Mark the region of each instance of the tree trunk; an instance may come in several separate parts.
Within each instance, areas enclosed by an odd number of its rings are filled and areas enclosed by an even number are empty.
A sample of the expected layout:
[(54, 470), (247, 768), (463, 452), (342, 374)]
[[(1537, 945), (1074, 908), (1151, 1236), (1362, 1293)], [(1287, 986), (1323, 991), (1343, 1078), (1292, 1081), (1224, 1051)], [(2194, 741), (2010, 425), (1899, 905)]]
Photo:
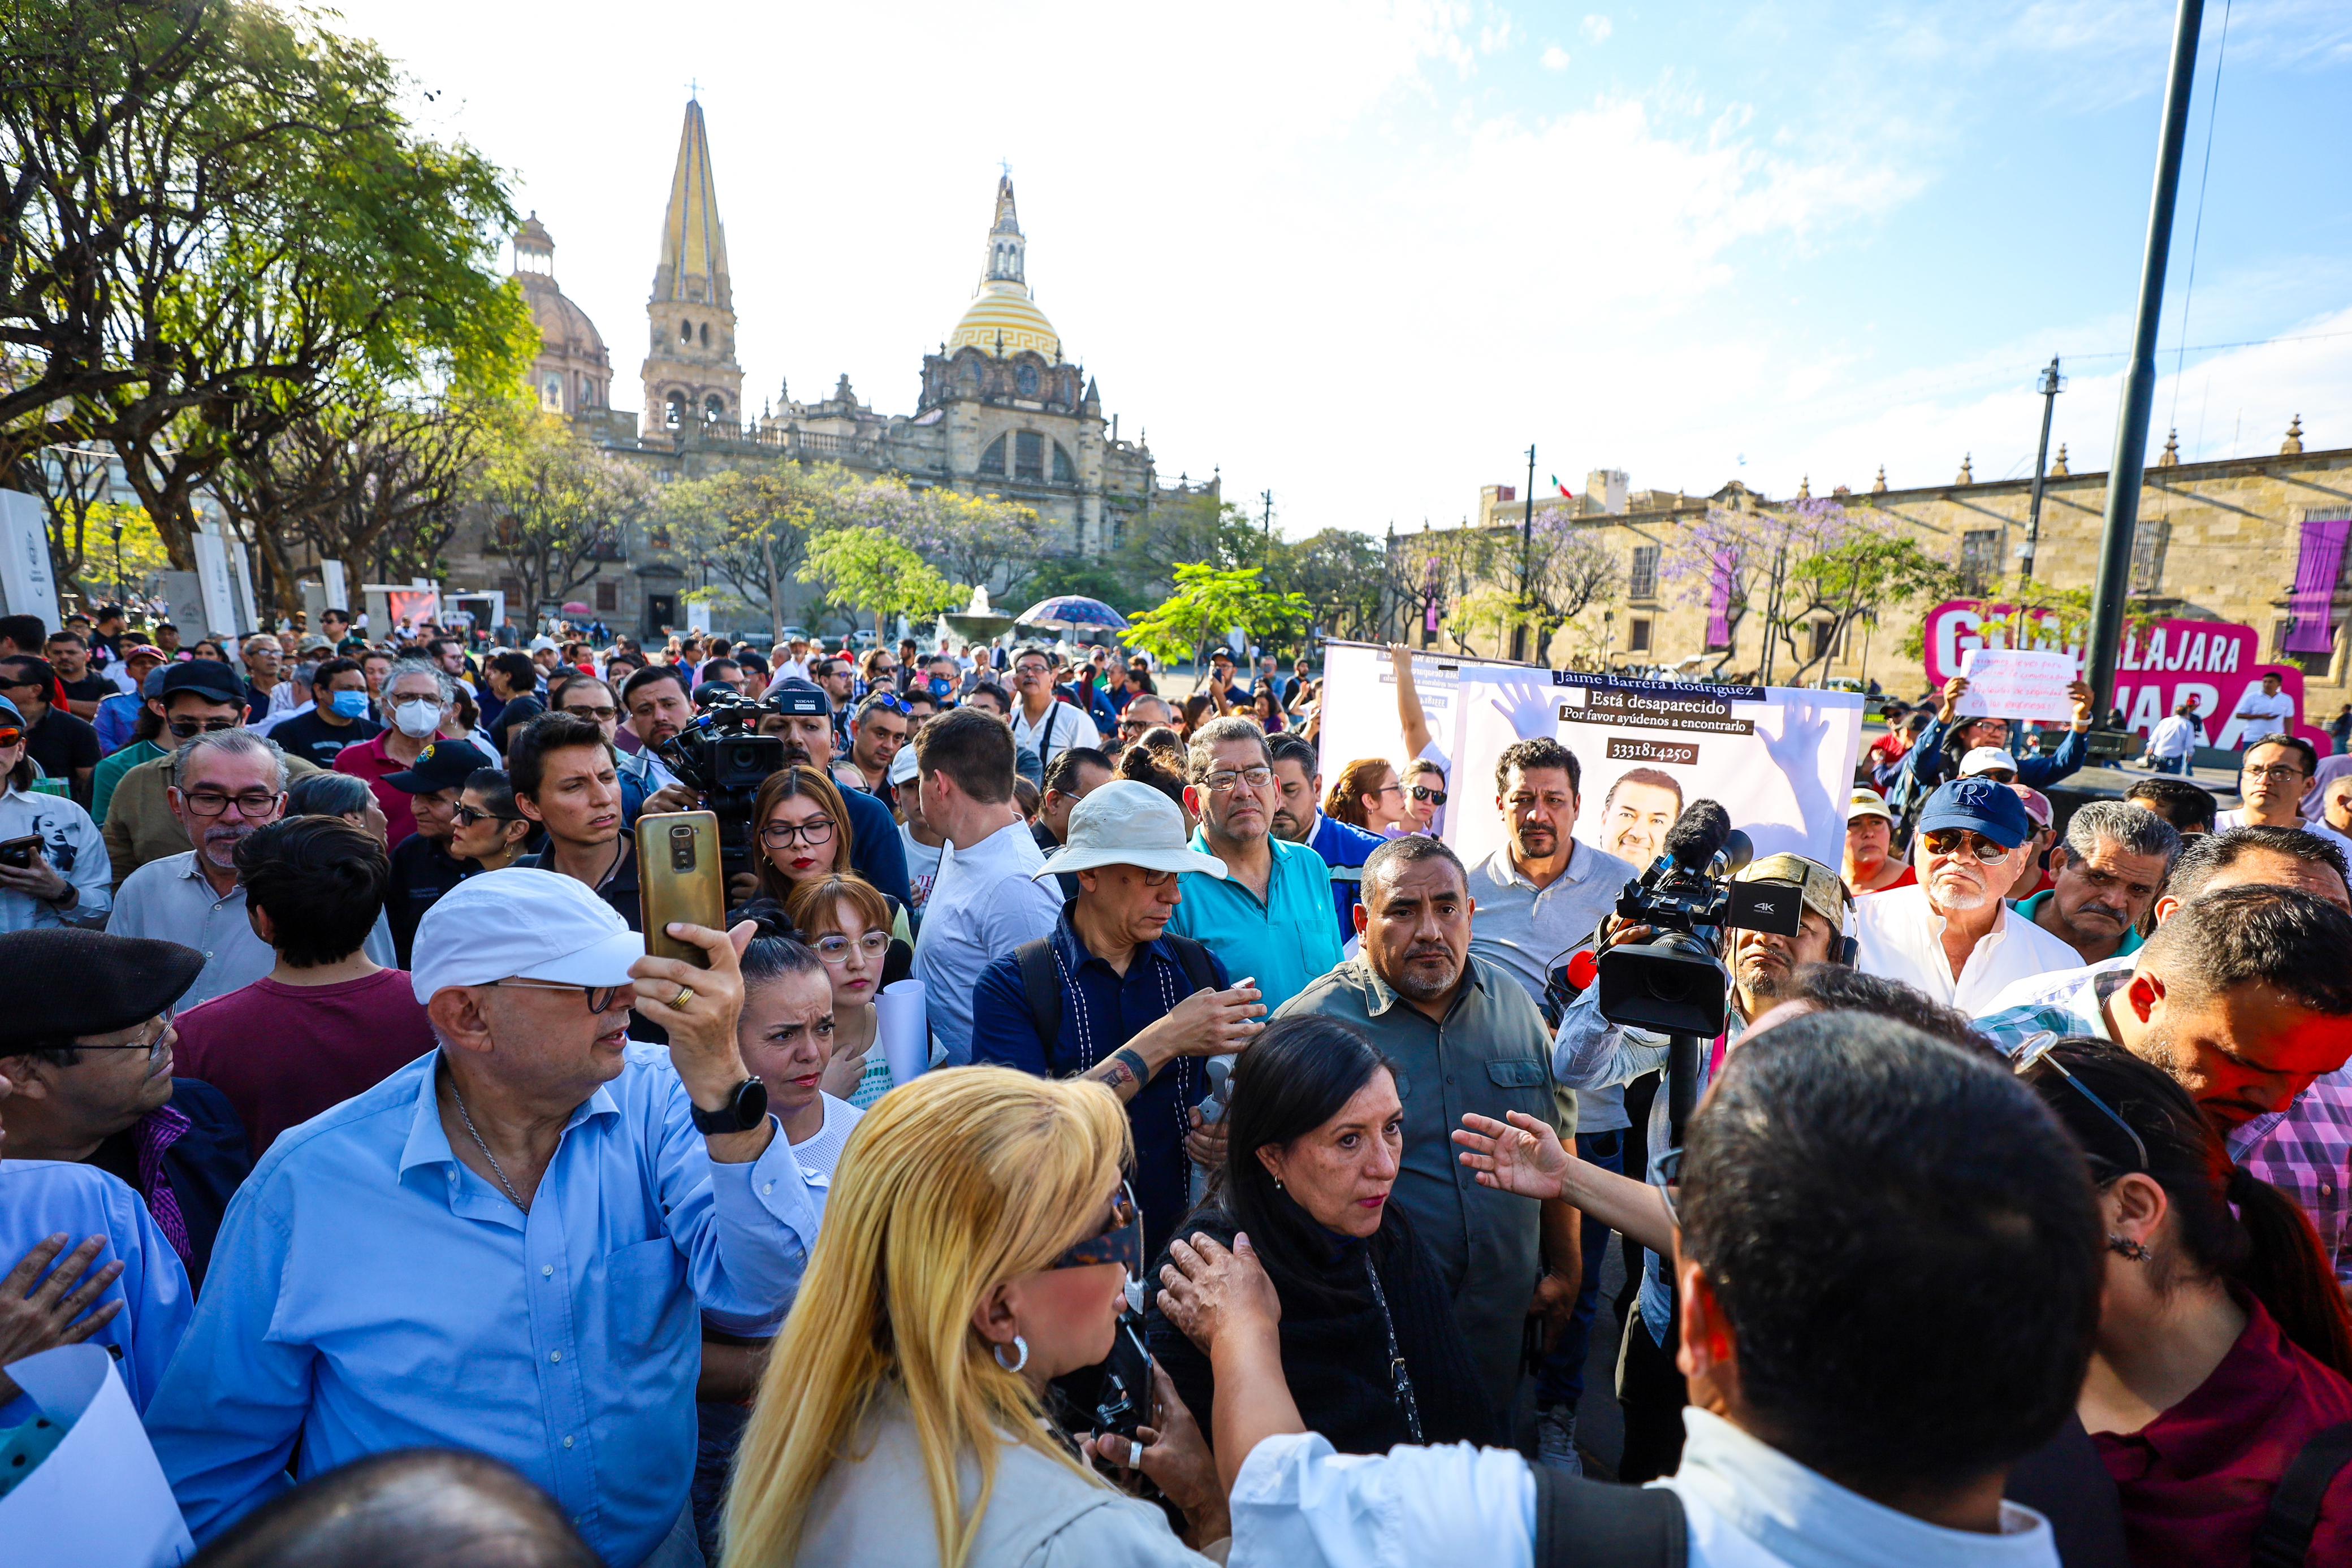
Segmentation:
[(781, 580), (773, 538), (763, 538), (761, 548), (765, 569), (771, 618), (772, 649), (783, 646), (781, 601)]

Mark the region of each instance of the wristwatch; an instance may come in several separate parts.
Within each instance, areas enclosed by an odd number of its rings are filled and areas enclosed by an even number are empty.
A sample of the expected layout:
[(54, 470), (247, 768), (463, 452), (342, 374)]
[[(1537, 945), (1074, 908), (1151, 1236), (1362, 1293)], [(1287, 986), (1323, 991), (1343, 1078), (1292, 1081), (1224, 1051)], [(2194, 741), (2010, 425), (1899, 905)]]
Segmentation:
[(695, 1129), (707, 1135), (725, 1135), (750, 1131), (759, 1126), (768, 1114), (768, 1094), (763, 1082), (756, 1076), (748, 1076), (732, 1089), (723, 1107), (707, 1112), (698, 1106), (691, 1106), (691, 1119)]

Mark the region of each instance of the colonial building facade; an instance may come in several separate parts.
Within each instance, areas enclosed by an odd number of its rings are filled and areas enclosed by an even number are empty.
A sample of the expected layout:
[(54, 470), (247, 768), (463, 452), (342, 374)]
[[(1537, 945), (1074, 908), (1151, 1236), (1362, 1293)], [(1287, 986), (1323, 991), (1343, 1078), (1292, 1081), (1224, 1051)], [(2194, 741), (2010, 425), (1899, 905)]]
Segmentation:
[[(2181, 464), (2171, 447), (2145, 474), (2132, 575), (2130, 612), (2147, 620), (2230, 622), (2255, 629), (2263, 661), (2303, 671), (2305, 721), (2325, 727), (2352, 694), (2352, 552), (2342, 546), (2352, 517), (2352, 447), (2307, 452), (2298, 418), (2274, 455)], [(1706, 572), (1689, 570), (1693, 535), (1712, 509), (1769, 510), (1779, 504), (1734, 481), (1710, 496), (1626, 489), (1622, 474), (1595, 474), (1582, 497), (1535, 501), (1538, 515), (1561, 514), (1618, 559), (1615, 589), (1551, 641), (1551, 663), (1755, 674), (1766, 666), (1762, 613), (1739, 618), (1726, 648)], [(1833, 491), (1836, 501), (1874, 526), (1907, 535), (1955, 566), (1972, 590), (1992, 600), (2013, 575), (2028, 535), (2032, 480), (1977, 481), (1967, 462), (1948, 485), (1889, 488), (1883, 469), (1866, 492)], [(2054, 589), (2089, 589), (2095, 579), (2108, 476), (2070, 473), (2063, 447), (2045, 484), (2033, 577)], [(1798, 644), (1801, 655), (1828, 654), (1811, 677), (1878, 681), (1888, 692), (1916, 696), (1926, 682), (1918, 633), (1929, 605), (1921, 602)], [(1469, 586), (1428, 571), (1423, 535), (1391, 535), (1390, 614), (1393, 633), (1422, 645), (1459, 648), (1449, 609)], [(1483, 487), (1474, 527), (1516, 543), (1527, 503), (1510, 486)], [(1508, 656), (1498, 630), (1463, 627), (1473, 653)], [(1790, 673), (1786, 647), (1775, 650), (1779, 679)]]
[[(1157, 507), (1217, 500), (1218, 481), (1163, 483), (1146, 443), (1120, 436), (1094, 378), (1065, 353), (1063, 339), (1032, 294), (1011, 175), (999, 179), (979, 282), (970, 303), (936, 352), (924, 355), (912, 413), (880, 413), (841, 376), (828, 397), (795, 401), (785, 385), (759, 414), (748, 411), (734, 340), (738, 320), (708, 129), (698, 101), (686, 109), (648, 304), (641, 414), (610, 408), (611, 365), (604, 340), (585, 314), (554, 285), (553, 242), (535, 214), (515, 238), (515, 268), (542, 332), (530, 385), (599, 448), (650, 468), (660, 482), (785, 461), (835, 462), (865, 478), (898, 475), (912, 485), (1002, 496), (1037, 511), (1058, 553), (1097, 558), (1116, 550)], [(660, 529), (636, 525), (568, 598), (585, 602), (613, 628), (649, 633), (684, 622), (683, 600), (702, 580)], [(521, 582), (501, 563), (494, 518), (467, 528), (446, 554), (453, 591), (506, 589), (516, 624), (555, 606), (521, 606)], [(783, 620), (803, 622), (814, 591), (787, 583)]]

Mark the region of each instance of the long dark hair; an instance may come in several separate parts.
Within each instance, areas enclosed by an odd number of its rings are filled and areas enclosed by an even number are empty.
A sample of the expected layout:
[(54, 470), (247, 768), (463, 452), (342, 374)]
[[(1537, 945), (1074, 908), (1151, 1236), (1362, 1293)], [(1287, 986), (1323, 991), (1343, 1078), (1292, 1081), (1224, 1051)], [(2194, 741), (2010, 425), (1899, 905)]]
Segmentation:
[[(804, 762), (779, 769), (760, 785), (751, 815), (755, 839), (761, 832), (769, 815), (782, 800), (803, 798), (816, 800), (834, 824), (833, 865), (837, 872), (850, 867), (855, 836), (848, 813), (838, 787), (820, 770)], [(780, 911), (793, 892), (793, 883), (770, 860), (763, 838), (757, 845), (753, 867), (761, 897), (775, 902)]]
[[(2294, 1344), (2337, 1372), (2352, 1378), (2352, 1317), (2312, 1224), (2294, 1200), (2231, 1162), (2226, 1147), (2187, 1091), (2161, 1070), (2104, 1040), (2083, 1038), (2060, 1040), (2021, 1072), (2083, 1147), (2102, 1188), (2137, 1170), (2162, 1186), (2177, 1217), (2185, 1268), (2196, 1274), (2232, 1281), (2252, 1291)], [(2115, 1111), (2139, 1143), (2092, 1102), (2084, 1088)]]
[[(1286, 1146), (1328, 1122), (1381, 1071), (1396, 1077), (1396, 1064), (1348, 1023), (1325, 1016), (1303, 1015), (1275, 1020), (1239, 1058), (1231, 1080), (1226, 1162), (1211, 1201), (1240, 1230), (1247, 1233), (1285, 1301), (1316, 1299), (1329, 1303), (1352, 1303), (1366, 1292), (1360, 1280), (1330, 1278), (1331, 1236), (1276, 1186), (1256, 1153), (1265, 1146)], [(1383, 1218), (1383, 1238), (1403, 1221), (1392, 1202)]]

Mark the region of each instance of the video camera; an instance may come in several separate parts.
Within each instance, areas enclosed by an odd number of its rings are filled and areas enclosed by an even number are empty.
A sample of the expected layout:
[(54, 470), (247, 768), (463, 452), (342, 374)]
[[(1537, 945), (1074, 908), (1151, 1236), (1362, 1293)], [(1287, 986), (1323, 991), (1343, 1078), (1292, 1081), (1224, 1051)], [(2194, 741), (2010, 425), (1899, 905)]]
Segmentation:
[(1753, 856), (1752, 845), (1715, 800), (1694, 800), (1669, 830), (1657, 860), (1620, 894), (1616, 914), (1622, 921), (1655, 927), (1658, 935), (1645, 942), (1607, 948), (1598, 958), (1599, 1007), (1610, 1023), (1709, 1039), (1723, 1032), (1730, 975), (1722, 959), (1726, 930), (1740, 928), (1795, 936), (1801, 925), (1802, 888), (1782, 880), (1729, 881)]
[(787, 764), (787, 743), (781, 737), (755, 733), (764, 708), (747, 697), (719, 698), (675, 736), (652, 747), (655, 753), (688, 787), (697, 791), (719, 820), (722, 865), (728, 873), (750, 870), (753, 863), (752, 806), (761, 785)]

